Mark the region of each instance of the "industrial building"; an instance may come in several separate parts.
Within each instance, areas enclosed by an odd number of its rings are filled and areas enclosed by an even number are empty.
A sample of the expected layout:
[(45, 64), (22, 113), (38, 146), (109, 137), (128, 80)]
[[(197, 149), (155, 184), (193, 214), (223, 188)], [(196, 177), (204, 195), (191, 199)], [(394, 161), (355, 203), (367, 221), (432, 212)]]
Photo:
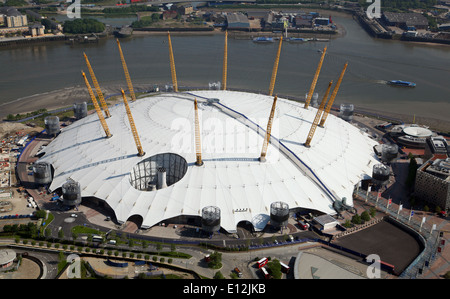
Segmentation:
[(427, 29), (428, 25), (428, 19), (419, 13), (404, 13), (388, 12), (384, 12), (382, 16), (383, 21), (389, 26), (394, 26), (405, 29), (405, 30), (410, 28), (419, 29)]
[(247, 16), (242, 13), (227, 13), (227, 19), (228, 27), (226, 27), (230, 30), (237, 29), (248, 29), (250, 28), (250, 24), (248, 19)]

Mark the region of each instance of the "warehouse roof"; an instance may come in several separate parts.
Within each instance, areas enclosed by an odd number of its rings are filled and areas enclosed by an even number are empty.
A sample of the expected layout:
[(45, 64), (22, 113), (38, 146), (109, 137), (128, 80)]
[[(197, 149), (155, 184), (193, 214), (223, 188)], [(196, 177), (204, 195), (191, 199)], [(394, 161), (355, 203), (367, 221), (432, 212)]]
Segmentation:
[(427, 26), (428, 24), (428, 19), (421, 14), (417, 13), (403, 13), (387, 12), (383, 12), (384, 16), (387, 21), (391, 23), (404, 23), (408, 26)]
[[(302, 104), (279, 98), (272, 129), (271, 143), (268, 148), (266, 162), (258, 161), (261, 150), (273, 97), (250, 93), (223, 91), (197, 91), (190, 93), (165, 94), (142, 98), (130, 103), (134, 119), (145, 154), (139, 158), (123, 104), (110, 108), (111, 117), (106, 120), (113, 137), (106, 139), (97, 115), (90, 115), (63, 129), (59, 136), (45, 148), (45, 155), (39, 160), (51, 163), (54, 169), (54, 177), (49, 189), (54, 190), (61, 187), (69, 177), (80, 183), (83, 197), (92, 196), (105, 200), (115, 212), (118, 220), (123, 222), (133, 215), (140, 215), (143, 219), (142, 225), (150, 227), (166, 219), (182, 215), (200, 217), (202, 208), (208, 206), (219, 206), (221, 213), (221, 226), (232, 233), (240, 221), (250, 221), (258, 231), (267, 224), (271, 202), (280, 201), (287, 203), (290, 209), (298, 207), (333, 214), (332, 202), (336, 198), (346, 197), (350, 206), (354, 187), (364, 174), (371, 174), (372, 166), (377, 163), (373, 149), (375, 142), (357, 128), (341, 119), (330, 114), (324, 128), (317, 127), (310, 149), (303, 146), (317, 110), (313, 108), (304, 109)], [(154, 191), (142, 191), (132, 185), (146, 168), (136, 167), (139, 162), (158, 167), (165, 159), (176, 166), (176, 170), (167, 173), (168, 180), (174, 181), (168, 187)], [(194, 97), (199, 101), (203, 166), (195, 166)]]

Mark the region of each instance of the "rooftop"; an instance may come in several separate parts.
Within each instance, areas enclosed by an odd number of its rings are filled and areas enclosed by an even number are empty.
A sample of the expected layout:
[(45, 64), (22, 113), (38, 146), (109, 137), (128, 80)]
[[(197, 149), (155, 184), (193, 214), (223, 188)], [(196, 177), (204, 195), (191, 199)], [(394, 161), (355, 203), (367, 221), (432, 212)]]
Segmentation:
[(421, 14), (417, 13), (402, 13), (388, 12), (384, 12), (383, 14), (386, 20), (391, 23), (404, 23), (408, 26), (420, 25), (424, 26), (428, 25), (428, 19)]
[[(304, 109), (303, 104), (278, 98), (266, 163), (258, 161), (274, 97), (250, 93), (212, 90), (187, 93), (162, 94), (143, 98), (129, 103), (145, 154), (142, 158), (138, 156), (123, 104), (110, 107), (111, 117), (106, 120), (113, 137), (106, 138), (96, 114), (90, 115), (63, 129), (59, 136), (45, 148), (45, 154), (39, 161), (51, 163), (54, 169), (54, 177), (49, 189), (56, 190), (70, 178), (80, 183), (83, 197), (93, 196), (104, 200), (115, 211), (117, 219), (124, 222), (132, 215), (141, 215), (144, 226), (153, 226), (161, 221), (181, 215), (200, 216), (204, 206), (217, 206), (221, 212), (221, 227), (230, 232), (234, 232), (239, 221), (250, 221), (257, 231), (263, 229), (268, 222), (271, 202), (282, 201), (288, 204), (290, 209), (299, 207), (333, 215), (332, 199), (346, 197), (350, 206), (354, 187), (364, 174), (371, 174), (373, 165), (378, 163), (372, 147), (377, 143), (351, 124), (330, 114), (324, 128), (317, 128), (309, 149), (304, 144), (317, 110), (313, 108)], [(139, 182), (139, 172), (160, 167), (171, 160), (177, 167), (173, 172), (167, 171), (168, 187), (152, 191), (140, 190), (132, 186), (132, 182)], [(194, 97), (199, 101), (203, 166), (195, 166)]]

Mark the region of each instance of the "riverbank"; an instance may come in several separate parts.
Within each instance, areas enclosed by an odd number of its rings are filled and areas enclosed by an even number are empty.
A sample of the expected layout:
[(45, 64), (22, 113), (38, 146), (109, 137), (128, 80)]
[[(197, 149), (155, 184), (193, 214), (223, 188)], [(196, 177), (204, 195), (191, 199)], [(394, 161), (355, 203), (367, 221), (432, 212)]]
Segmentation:
[[(72, 106), (73, 104), (85, 101), (90, 103), (90, 98), (85, 86), (76, 85), (71, 87), (30, 96), (11, 102), (0, 105), (0, 119), (4, 120), (8, 114), (22, 114), (35, 111), (39, 109), (45, 108), (49, 111)], [(418, 124), (428, 126), (434, 130), (446, 133), (450, 132), (450, 120), (447, 121), (430, 117), (425, 117), (418, 115), (412, 115), (397, 113), (388, 110), (378, 109), (376, 110), (363, 108), (359, 109), (357, 105), (356, 109), (369, 117), (373, 118), (380, 119), (380, 123), (386, 120), (400, 120), (406, 123), (412, 123), (413, 121)], [(113, 94), (120, 94), (120, 89), (118, 86), (111, 85), (107, 86), (102, 86), (102, 91), (106, 97)], [(154, 85), (141, 85), (134, 85), (135, 92), (145, 92), (152, 89)], [(367, 110), (367, 114), (363, 113)]]

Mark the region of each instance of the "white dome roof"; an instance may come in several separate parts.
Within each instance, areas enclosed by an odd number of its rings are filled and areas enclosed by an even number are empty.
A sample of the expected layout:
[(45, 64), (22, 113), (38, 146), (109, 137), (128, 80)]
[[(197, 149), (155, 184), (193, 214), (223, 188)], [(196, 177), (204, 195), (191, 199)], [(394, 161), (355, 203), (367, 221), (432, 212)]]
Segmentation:
[[(226, 231), (234, 232), (239, 221), (251, 221), (257, 231), (263, 229), (269, 219), (271, 202), (280, 201), (287, 203), (290, 209), (300, 207), (334, 215), (332, 204), (334, 198), (347, 197), (347, 203), (351, 205), (354, 186), (363, 176), (371, 174), (373, 165), (378, 163), (373, 150), (375, 142), (357, 128), (343, 120), (330, 114), (323, 128), (317, 127), (309, 149), (304, 144), (317, 110), (313, 108), (304, 109), (303, 104), (278, 98), (272, 130), (272, 135), (265, 162), (259, 160), (273, 97), (250, 93), (226, 91), (195, 91), (188, 93), (175, 93), (150, 96), (129, 103), (145, 155), (141, 157), (137, 156), (137, 151), (123, 103), (110, 108), (111, 117), (106, 120), (113, 137), (107, 139), (96, 114), (92, 114), (63, 129), (59, 136), (45, 148), (45, 155), (39, 160), (51, 163), (54, 169), (54, 177), (49, 189), (54, 190), (61, 187), (69, 177), (80, 183), (83, 197), (92, 196), (105, 200), (115, 212), (118, 220), (125, 222), (131, 215), (142, 215), (144, 226), (152, 226), (166, 219), (182, 215), (201, 216), (201, 210), (206, 206), (217, 206), (221, 212), (221, 225)], [(131, 172), (138, 163), (161, 153), (173, 153), (187, 161), (187, 170), (179, 175), (176, 182), (166, 188), (153, 191), (140, 191), (131, 185)], [(194, 97), (199, 101), (203, 166), (195, 166)], [(207, 105), (207, 99), (219, 99), (218, 103)]]

